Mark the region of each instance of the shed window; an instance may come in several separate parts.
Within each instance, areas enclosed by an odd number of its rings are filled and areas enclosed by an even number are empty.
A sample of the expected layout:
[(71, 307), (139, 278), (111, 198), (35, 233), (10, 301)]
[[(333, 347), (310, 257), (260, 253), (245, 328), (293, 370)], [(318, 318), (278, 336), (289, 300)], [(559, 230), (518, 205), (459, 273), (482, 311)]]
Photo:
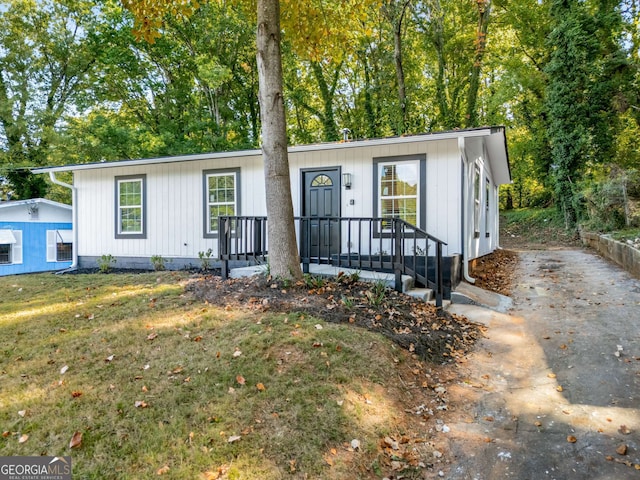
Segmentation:
[(72, 230), (47, 230), (47, 262), (63, 262), (72, 260), (73, 252)]
[(146, 175), (140, 175), (138, 176), (116, 177), (116, 238), (146, 238)]
[(22, 231), (18, 230), (1, 229), (0, 232), (0, 265), (17, 264), (22, 264)]
[(11, 244), (0, 244), (0, 264), (11, 264), (12, 262), (11, 253), (12, 249), (11, 248)]
[(485, 237), (490, 237), (490, 225), (491, 227), (490, 218), (490, 200), (491, 186), (489, 178), (486, 178), (485, 185)]
[(213, 170), (204, 172), (205, 202), (205, 236), (216, 236), (219, 230), (218, 219), (219, 216), (235, 216), (239, 215), (239, 169), (232, 170)]
[(481, 207), (480, 198), (481, 190), (480, 181), (481, 183), (480, 169), (477, 163), (474, 170), (474, 182), (473, 186), (474, 204), (474, 237), (477, 238), (480, 236), (480, 211)]

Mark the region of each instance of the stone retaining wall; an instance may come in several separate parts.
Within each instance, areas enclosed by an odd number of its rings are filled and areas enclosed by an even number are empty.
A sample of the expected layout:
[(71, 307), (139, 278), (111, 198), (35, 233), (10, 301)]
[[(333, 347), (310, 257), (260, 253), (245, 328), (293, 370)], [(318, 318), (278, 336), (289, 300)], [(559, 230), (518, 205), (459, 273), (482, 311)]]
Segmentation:
[(640, 278), (640, 250), (636, 249), (629, 245), (615, 240), (606, 235), (601, 235), (596, 233), (584, 232), (580, 233), (583, 245), (587, 246), (595, 250), (602, 256), (613, 261), (621, 266), (627, 271), (636, 277)]

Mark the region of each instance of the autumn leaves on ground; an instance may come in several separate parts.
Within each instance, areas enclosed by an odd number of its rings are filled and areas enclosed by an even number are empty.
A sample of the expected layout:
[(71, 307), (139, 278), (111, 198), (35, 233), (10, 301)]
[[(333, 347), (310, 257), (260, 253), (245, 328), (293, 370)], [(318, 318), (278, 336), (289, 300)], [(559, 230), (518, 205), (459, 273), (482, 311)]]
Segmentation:
[[(410, 342), (402, 347), (393, 339), (349, 322), (333, 323), (308, 313), (283, 313), (273, 309), (250, 309), (199, 300), (186, 285), (199, 279), (181, 271), (142, 274), (32, 275), (0, 278), (0, 320), (0, 455), (71, 455), (76, 478), (221, 478), (269, 479), (298, 478), (424, 478), (446, 467), (447, 457), (436, 433), (443, 428), (437, 417), (447, 407), (443, 394), (448, 377), (447, 368), (421, 360)], [(431, 331), (443, 330), (453, 337), (440, 360), (452, 359), (473, 342), (474, 326), (450, 316), (438, 317), (433, 310), (426, 309), (396, 333), (402, 337), (418, 324)], [(344, 297), (340, 308), (364, 309), (359, 293), (367, 289), (352, 284), (353, 300)], [(366, 312), (389, 327), (389, 313), (364, 304)], [(306, 285), (295, 291), (299, 298), (310, 295)]]

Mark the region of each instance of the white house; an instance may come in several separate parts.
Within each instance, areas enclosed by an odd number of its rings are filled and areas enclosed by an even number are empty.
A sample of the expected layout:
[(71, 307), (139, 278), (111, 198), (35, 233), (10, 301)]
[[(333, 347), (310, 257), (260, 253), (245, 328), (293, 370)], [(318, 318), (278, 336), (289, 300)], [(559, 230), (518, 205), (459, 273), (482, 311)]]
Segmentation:
[[(410, 136), (290, 147), (289, 154), (292, 197), (295, 216), (360, 217), (394, 217), (403, 219), (445, 242), (443, 255), (461, 259), (465, 274), (468, 262), (498, 248), (498, 186), (511, 182), (504, 126), (479, 128)], [(199, 253), (211, 250), (214, 259), (218, 254), (218, 215), (266, 216), (263, 160), (260, 150), (251, 150), (73, 165), (36, 169), (33, 173), (48, 173), (54, 182), (60, 183), (55, 173), (73, 171), (73, 185), (64, 185), (72, 189), (76, 240), (74, 265), (91, 268), (103, 254), (116, 257), (118, 267), (149, 268), (151, 256), (160, 256), (167, 260), (168, 269), (200, 265)], [(339, 234), (342, 253), (354, 245), (343, 227)], [(370, 254), (385, 250), (369, 243)]]
[(0, 276), (15, 274), (60, 270), (71, 266), (73, 254), (72, 217), (72, 206), (40, 198), (17, 201), (0, 201)]

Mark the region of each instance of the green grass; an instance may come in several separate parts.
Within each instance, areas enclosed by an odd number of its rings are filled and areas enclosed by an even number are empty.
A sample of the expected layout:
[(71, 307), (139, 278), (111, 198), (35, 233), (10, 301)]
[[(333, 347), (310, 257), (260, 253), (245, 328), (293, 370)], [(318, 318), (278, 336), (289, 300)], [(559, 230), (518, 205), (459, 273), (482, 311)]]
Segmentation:
[[(356, 437), (363, 447), (361, 463), (375, 462), (378, 439), (397, 428), (398, 418), (405, 414), (385, 388), (387, 379), (397, 378), (397, 362), (409, 357), (378, 335), (346, 325), (329, 324), (310, 317), (229, 311), (193, 300), (182, 288), (188, 274), (169, 272), (134, 275), (30, 275), (0, 278), (0, 432), (0, 455), (72, 455), (74, 478), (93, 479), (157, 478), (159, 471), (172, 479), (216, 478), (245, 479), (314, 478), (355, 478), (354, 465), (343, 446)], [(82, 433), (82, 445), (71, 450), (68, 445), (75, 431)], [(333, 468), (324, 459), (338, 451)]]
[(501, 243), (508, 245), (512, 244), (519, 245), (523, 244), (534, 245), (570, 245), (576, 242), (575, 232), (566, 230), (562, 214), (554, 207), (548, 208), (531, 208), (500, 211)]
[(640, 237), (640, 228), (630, 228), (628, 229), (615, 231), (611, 233), (612, 238), (619, 241), (634, 240)]

